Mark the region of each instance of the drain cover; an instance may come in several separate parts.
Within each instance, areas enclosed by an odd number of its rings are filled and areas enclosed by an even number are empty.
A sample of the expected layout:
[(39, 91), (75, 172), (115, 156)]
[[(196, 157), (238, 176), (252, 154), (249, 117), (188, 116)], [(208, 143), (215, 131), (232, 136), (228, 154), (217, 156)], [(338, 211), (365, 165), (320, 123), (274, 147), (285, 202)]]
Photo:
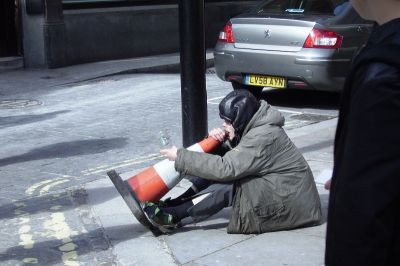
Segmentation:
[(0, 100), (0, 109), (10, 109), (23, 108), (39, 105), (43, 104), (39, 101), (35, 100), (17, 99), (13, 99), (11, 100)]

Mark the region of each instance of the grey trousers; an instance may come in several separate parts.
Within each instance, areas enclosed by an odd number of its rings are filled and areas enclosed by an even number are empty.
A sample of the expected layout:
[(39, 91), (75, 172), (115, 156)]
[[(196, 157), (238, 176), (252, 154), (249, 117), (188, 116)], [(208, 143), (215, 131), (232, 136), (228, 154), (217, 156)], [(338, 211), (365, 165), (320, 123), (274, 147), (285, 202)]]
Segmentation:
[(234, 185), (231, 183), (211, 183), (208, 187), (194, 195), (192, 199), (205, 194), (209, 194), (208, 196), (195, 205), (188, 209), (188, 213), (192, 218), (196, 222), (202, 221), (215, 214), (221, 210), (226, 207), (232, 206), (232, 202), (234, 193)]

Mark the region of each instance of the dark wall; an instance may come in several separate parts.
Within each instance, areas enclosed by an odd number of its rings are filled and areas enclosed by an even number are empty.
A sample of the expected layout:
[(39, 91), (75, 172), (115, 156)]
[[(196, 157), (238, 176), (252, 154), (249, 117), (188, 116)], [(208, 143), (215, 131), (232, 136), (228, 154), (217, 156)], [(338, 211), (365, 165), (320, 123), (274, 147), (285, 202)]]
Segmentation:
[(0, 57), (4, 56), (8, 56), (17, 55), (18, 46), (17, 43), (16, 19), (16, 8), (13, 0), (1, 0), (0, 3)]
[[(179, 44), (178, 5), (166, 5), (164, 6), (136, 7), (127, 7), (92, 9), (64, 10), (64, 20), (66, 31), (66, 55), (67, 65), (89, 62), (146, 56), (166, 53), (179, 52)], [(254, 5), (255, 1), (251, 2), (206, 3), (205, 17), (206, 39), (206, 47), (210, 48), (214, 46), (220, 29), (224, 26), (228, 19)]]

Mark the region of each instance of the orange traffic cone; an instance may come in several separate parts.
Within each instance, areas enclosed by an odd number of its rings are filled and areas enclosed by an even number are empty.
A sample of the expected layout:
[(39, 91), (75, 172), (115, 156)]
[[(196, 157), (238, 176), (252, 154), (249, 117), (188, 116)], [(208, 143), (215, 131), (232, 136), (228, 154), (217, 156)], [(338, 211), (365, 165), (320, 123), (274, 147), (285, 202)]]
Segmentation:
[[(159, 235), (160, 233), (157, 227), (152, 224), (147, 218), (140, 205), (141, 202), (150, 201), (158, 201), (171, 189), (180, 182), (181, 178), (179, 173), (174, 169), (174, 162), (166, 159), (158, 163), (129, 178), (125, 182), (114, 169), (106, 173), (110, 178), (132, 212), (141, 224), (149, 228), (155, 235)], [(191, 146), (187, 149), (192, 151), (209, 153), (217, 147), (221, 142), (209, 137)]]

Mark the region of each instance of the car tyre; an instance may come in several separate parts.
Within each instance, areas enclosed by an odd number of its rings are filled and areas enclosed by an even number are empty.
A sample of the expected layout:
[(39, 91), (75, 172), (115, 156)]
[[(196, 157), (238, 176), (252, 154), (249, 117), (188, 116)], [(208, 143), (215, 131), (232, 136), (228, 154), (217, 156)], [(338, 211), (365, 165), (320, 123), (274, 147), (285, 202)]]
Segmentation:
[(231, 82), (232, 86), (234, 90), (243, 89), (250, 91), (259, 101), (261, 98), (263, 87), (257, 86), (247, 85), (237, 82)]

